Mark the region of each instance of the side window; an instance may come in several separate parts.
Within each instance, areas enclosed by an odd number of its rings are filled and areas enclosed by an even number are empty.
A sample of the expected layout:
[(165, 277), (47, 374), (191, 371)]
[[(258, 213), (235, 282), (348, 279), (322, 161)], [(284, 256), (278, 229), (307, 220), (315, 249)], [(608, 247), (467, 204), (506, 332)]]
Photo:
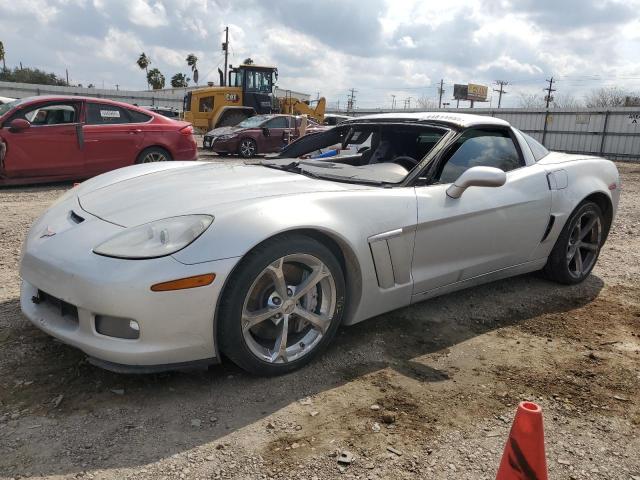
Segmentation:
[(151, 120), (152, 117), (148, 115), (138, 111), (132, 110), (127, 110), (128, 113), (130, 118), (131, 123), (145, 123)]
[(209, 96), (207, 97), (203, 97), (199, 99), (199, 112), (213, 112), (214, 98), (213, 96)]
[(531, 150), (536, 162), (540, 160), (550, 153), (545, 147), (536, 140), (523, 132), (520, 132), (525, 139)]
[(78, 118), (78, 110), (76, 105), (72, 104), (49, 104), (38, 106), (26, 111), (22, 115), (23, 118), (29, 121), (32, 125), (37, 126), (58, 125), (63, 124), (76, 123)]
[(445, 155), (445, 162), (438, 177), (439, 183), (452, 183), (466, 170), (475, 166), (488, 166), (498, 168), (506, 172), (520, 167), (524, 165), (509, 132), (496, 130), (469, 129), (461, 136)]
[(87, 105), (87, 114), (86, 123), (90, 125), (121, 124), (131, 122), (128, 111), (117, 106), (105, 104), (93, 103), (89, 102)]
[(288, 119), (289, 118), (284, 116), (280, 116), (274, 118), (267, 122), (264, 126), (268, 128), (288, 128), (289, 124)]

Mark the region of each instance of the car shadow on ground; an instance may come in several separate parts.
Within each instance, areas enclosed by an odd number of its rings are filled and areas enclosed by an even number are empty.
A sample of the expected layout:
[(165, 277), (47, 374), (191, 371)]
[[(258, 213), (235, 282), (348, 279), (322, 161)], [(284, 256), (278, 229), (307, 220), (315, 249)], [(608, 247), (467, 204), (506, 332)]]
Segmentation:
[(342, 328), (328, 350), (311, 365), (289, 375), (273, 378), (260, 378), (248, 375), (229, 362), (212, 367), (208, 371), (146, 375), (118, 375), (90, 366), (81, 353), (52, 339), (33, 327), (21, 316), (17, 299), (0, 304), (0, 316), (11, 319), (5, 333), (0, 332), (0, 365), (4, 371), (0, 386), (0, 413), (25, 412), (6, 430), (28, 432), (25, 422), (41, 424), (41, 428), (16, 440), (9, 435), (0, 444), (0, 470), (16, 475), (27, 471), (49, 474), (73, 473), (90, 469), (121, 468), (147, 464), (210, 442), (253, 423), (301, 399), (345, 384), (387, 367), (427, 385), (455, 377), (455, 372), (440, 371), (416, 360), (496, 329), (523, 324), (542, 314), (567, 312), (585, 305), (597, 297), (605, 283), (593, 274), (583, 284), (569, 287), (549, 282), (534, 275), (525, 275), (450, 294), (383, 315), (351, 327)]

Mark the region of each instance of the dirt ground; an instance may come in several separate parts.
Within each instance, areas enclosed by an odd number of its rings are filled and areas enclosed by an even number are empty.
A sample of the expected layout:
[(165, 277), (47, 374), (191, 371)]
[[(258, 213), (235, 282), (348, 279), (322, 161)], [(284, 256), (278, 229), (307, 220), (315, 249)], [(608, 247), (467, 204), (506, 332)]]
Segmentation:
[[(640, 480), (640, 164), (619, 164), (624, 189), (617, 219), (592, 276), (579, 286), (563, 287), (530, 274), (434, 299), (341, 330), (330, 349), (310, 367), (280, 378), (253, 378), (228, 363), (200, 372), (129, 376), (107, 373), (88, 364), (81, 352), (61, 344), (32, 327), (20, 313), (18, 265), (21, 242), (33, 220), (70, 185), (0, 189), (0, 478), (179, 479), (409, 479), (494, 479), (517, 402), (527, 399), (543, 406), (550, 478)], [(335, 452), (346, 450), (354, 456), (351, 465), (338, 464)]]

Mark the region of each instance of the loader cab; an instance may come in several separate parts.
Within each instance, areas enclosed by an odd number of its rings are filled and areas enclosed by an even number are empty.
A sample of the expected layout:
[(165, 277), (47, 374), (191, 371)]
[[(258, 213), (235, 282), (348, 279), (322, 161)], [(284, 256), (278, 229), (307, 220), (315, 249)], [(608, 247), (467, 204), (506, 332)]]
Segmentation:
[(243, 105), (254, 109), (257, 114), (265, 114), (272, 113), (273, 109), (273, 91), (275, 82), (277, 79), (277, 69), (273, 67), (269, 67), (250, 65), (241, 65), (238, 67), (232, 68), (229, 73), (229, 86), (242, 88)]

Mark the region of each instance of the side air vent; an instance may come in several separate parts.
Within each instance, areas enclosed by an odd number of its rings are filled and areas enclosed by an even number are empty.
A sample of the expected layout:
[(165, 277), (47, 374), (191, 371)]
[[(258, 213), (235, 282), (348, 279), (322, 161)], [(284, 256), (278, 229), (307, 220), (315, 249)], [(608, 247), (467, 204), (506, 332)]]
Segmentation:
[(550, 215), (549, 221), (544, 233), (544, 234), (540, 242), (544, 242), (547, 238), (555, 222), (555, 217), (554, 215)]
[(70, 218), (74, 223), (78, 224), (82, 223), (85, 219), (72, 210), (70, 213)]

